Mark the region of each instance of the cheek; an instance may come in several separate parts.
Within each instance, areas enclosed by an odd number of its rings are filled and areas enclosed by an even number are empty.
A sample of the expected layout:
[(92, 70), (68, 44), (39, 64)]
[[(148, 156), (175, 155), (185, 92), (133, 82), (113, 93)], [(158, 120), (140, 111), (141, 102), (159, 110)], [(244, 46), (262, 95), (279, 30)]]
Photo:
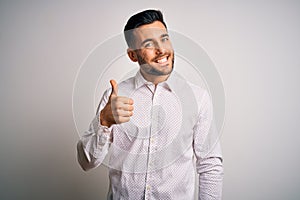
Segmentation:
[(166, 43), (165, 45), (165, 49), (169, 51), (173, 51), (173, 48), (171, 43)]
[(155, 56), (155, 54), (154, 50), (145, 50), (141, 52), (141, 55), (144, 60), (148, 61), (152, 60)]

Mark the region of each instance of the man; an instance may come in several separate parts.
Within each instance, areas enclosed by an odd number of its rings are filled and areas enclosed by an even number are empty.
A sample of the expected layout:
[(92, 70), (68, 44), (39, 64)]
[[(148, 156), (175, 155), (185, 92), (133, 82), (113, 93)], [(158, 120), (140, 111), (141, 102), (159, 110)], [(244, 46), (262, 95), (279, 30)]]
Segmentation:
[(140, 68), (135, 77), (130, 78), (118, 84), (114, 80), (110, 81), (112, 88), (105, 92), (100, 102), (97, 113), (88, 130), (78, 143), (78, 160), (84, 170), (94, 168), (105, 162), (109, 167), (110, 189), (107, 199), (180, 199), (185, 200), (194, 199), (196, 178), (195, 171), (199, 174), (199, 186), (198, 199), (221, 199), (223, 170), (220, 147), (218, 142), (208, 151), (203, 151), (212, 126), (212, 106), (208, 93), (204, 90), (181, 78), (179, 74), (173, 72), (174, 62), (174, 52), (161, 11), (147, 10), (131, 16), (126, 25), (124, 31), (126, 41), (128, 45), (127, 54), (132, 61), (138, 63)]

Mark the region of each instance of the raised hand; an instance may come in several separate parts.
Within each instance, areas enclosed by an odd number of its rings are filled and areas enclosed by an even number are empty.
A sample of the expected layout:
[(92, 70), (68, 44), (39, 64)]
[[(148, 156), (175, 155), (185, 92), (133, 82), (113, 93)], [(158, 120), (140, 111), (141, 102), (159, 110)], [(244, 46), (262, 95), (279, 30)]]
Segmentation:
[(122, 96), (118, 96), (118, 86), (115, 80), (110, 80), (110, 83), (112, 87), (112, 91), (109, 97), (109, 99), (106, 105), (102, 110), (100, 114), (100, 121), (102, 125), (110, 127), (110, 126), (114, 124), (118, 124), (126, 122), (128, 122), (133, 114), (133, 108), (134, 110), (133, 104), (133, 100), (130, 98)]

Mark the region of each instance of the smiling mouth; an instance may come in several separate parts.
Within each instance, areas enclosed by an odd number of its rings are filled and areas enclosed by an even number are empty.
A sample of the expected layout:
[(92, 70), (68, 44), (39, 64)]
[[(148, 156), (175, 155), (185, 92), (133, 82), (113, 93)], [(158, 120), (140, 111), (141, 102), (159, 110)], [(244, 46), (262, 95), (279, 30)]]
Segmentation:
[(160, 64), (164, 64), (167, 63), (168, 59), (168, 56), (161, 58), (156, 60), (155, 62)]

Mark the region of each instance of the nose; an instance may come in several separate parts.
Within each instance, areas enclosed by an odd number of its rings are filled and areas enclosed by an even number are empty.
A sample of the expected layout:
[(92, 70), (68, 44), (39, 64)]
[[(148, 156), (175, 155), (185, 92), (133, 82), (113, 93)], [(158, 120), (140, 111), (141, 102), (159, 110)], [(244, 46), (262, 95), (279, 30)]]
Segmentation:
[(156, 52), (156, 54), (160, 55), (158, 54), (162, 54), (166, 53), (167, 49), (162, 43), (158, 42), (157, 42), (155, 46)]

